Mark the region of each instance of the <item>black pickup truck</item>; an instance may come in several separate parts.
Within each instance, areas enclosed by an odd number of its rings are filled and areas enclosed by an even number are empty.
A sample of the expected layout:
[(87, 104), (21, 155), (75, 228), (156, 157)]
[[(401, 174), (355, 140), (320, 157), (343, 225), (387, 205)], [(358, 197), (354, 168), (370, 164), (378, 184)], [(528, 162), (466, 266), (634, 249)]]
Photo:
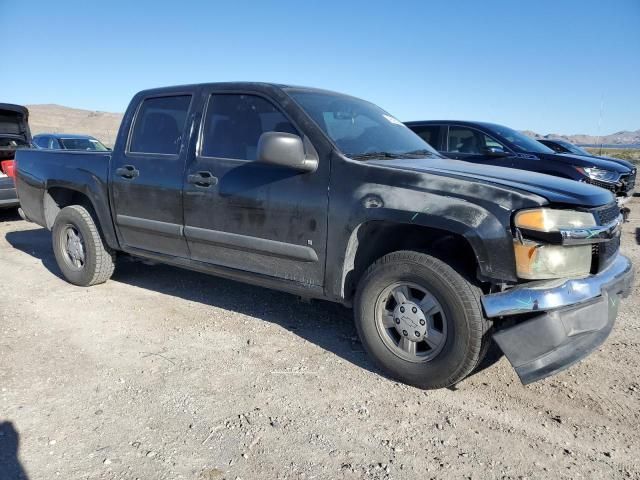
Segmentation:
[(19, 151), (17, 158), (17, 187), (25, 218), (52, 230), (53, 249), (60, 269), (69, 282), (83, 287), (107, 281), (114, 270), (117, 251), (313, 298), (320, 298), (353, 306), (358, 333), (366, 350), (389, 375), (425, 389), (454, 385), (473, 371), (482, 359), (491, 338), (495, 339), (525, 384), (546, 377), (579, 360), (603, 342), (613, 326), (619, 302), (631, 289), (633, 270), (630, 261), (619, 253), (621, 218), (612, 193), (590, 185), (540, 174), (445, 159), (392, 115), (370, 103), (349, 96), (316, 89), (257, 83), (219, 83), (163, 88), (137, 93), (125, 114), (113, 152)]

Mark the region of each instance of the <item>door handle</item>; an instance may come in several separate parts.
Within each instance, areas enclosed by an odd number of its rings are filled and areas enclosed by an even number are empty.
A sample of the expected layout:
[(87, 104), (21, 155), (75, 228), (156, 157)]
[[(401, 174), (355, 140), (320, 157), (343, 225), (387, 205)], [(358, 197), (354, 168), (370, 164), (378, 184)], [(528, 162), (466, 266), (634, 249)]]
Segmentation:
[(218, 179), (211, 174), (210, 172), (206, 171), (202, 171), (195, 174), (191, 174), (187, 176), (188, 183), (193, 184), (197, 186), (203, 187), (207, 187), (218, 184)]
[(116, 169), (116, 174), (124, 178), (128, 179), (132, 179), (138, 176), (140, 172), (132, 165), (126, 165), (124, 166)]

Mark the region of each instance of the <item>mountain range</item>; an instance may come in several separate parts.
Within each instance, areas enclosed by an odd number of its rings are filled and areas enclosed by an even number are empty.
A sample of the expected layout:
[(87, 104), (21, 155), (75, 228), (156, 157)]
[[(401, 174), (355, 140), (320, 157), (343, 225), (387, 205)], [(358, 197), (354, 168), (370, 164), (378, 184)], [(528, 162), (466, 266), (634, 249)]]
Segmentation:
[(538, 139), (562, 138), (574, 144), (581, 145), (640, 145), (640, 129), (633, 131), (621, 131), (607, 135), (597, 136), (582, 134), (578, 134), (570, 135), (554, 133), (543, 135), (527, 130), (521, 132), (533, 138)]
[[(92, 135), (111, 147), (114, 143), (123, 114), (78, 109), (52, 104), (27, 105), (30, 112), (30, 126), (33, 134), (48, 132), (49, 133), (75, 133)], [(600, 137), (596, 136), (580, 134), (570, 135), (553, 133), (544, 135), (528, 130), (522, 132), (533, 138), (561, 138), (580, 145), (595, 145), (599, 144), (612, 145), (633, 145), (640, 144), (640, 129), (635, 131), (622, 131)]]

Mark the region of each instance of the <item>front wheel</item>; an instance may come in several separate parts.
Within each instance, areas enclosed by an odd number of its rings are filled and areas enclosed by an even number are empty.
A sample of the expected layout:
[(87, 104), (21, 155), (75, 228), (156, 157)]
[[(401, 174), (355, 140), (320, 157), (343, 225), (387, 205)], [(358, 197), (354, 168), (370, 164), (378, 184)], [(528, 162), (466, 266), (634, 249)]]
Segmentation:
[(410, 251), (399, 251), (388, 254), (377, 261), (365, 272), (359, 286), (355, 301), (355, 323), (363, 345), (379, 366), (393, 377), (421, 388), (430, 389), (451, 386), (466, 377), (481, 361), (489, 341), (490, 322), (483, 315), (480, 300), (480, 289), (442, 260), (426, 254)]
[(91, 215), (87, 209), (77, 204), (63, 208), (57, 215), (52, 230), (52, 237), (54, 254), (58, 265), (66, 280), (73, 284), (80, 286), (89, 286), (106, 282), (111, 276), (115, 267), (115, 253), (105, 244)]

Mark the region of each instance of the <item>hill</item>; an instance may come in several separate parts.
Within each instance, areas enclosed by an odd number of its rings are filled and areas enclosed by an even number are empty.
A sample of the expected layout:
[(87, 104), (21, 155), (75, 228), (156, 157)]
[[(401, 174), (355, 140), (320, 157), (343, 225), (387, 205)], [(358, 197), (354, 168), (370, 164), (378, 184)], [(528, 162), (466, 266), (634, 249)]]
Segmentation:
[[(30, 125), (33, 134), (48, 132), (53, 133), (72, 133), (92, 135), (111, 147), (114, 142), (123, 114), (77, 109), (53, 104), (27, 105), (30, 112)], [(570, 135), (553, 133), (544, 135), (528, 130), (522, 132), (533, 138), (562, 138), (579, 145), (594, 145), (598, 144), (615, 145), (633, 145), (640, 144), (640, 129), (635, 131), (622, 131), (600, 137), (581, 134)]]
[(71, 108), (53, 104), (42, 104), (40, 105), (26, 105), (30, 113), (29, 122), (31, 130), (34, 135), (38, 133), (65, 133), (86, 134), (96, 137), (108, 146), (113, 146), (123, 114), (97, 111), (93, 111)]
[(527, 130), (522, 132), (529, 136), (537, 139), (548, 138), (561, 138), (578, 145), (597, 145), (601, 144), (608, 145), (636, 145), (640, 144), (640, 129), (635, 131), (621, 131), (607, 135), (600, 136), (596, 136), (581, 134), (570, 135), (553, 133), (544, 135), (539, 134), (535, 132)]

